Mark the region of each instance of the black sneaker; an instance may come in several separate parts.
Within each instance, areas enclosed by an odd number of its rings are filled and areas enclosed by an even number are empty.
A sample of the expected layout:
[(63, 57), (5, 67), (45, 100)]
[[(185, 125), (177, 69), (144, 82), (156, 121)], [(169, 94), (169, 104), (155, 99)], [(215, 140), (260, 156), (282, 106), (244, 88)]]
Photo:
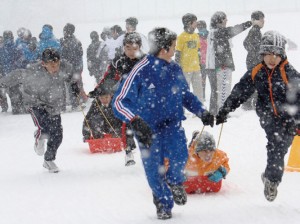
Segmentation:
[(170, 185), (171, 190), (173, 195), (174, 202), (178, 205), (182, 205), (186, 204), (187, 200), (187, 195), (183, 185)]
[(157, 211), (157, 218), (163, 220), (164, 220), (172, 218), (172, 214), (171, 210), (166, 210), (160, 202), (159, 204), (159, 202), (153, 194), (153, 203), (155, 204)]
[(133, 152), (131, 151), (126, 151), (125, 160), (125, 166), (129, 166), (137, 164), (136, 163), (134, 160)]
[(262, 181), (264, 184), (264, 194), (266, 199), (271, 202), (275, 200), (278, 192), (277, 190), (278, 184), (277, 182), (273, 182), (268, 179), (264, 176), (264, 173), (262, 173), (261, 177)]
[(157, 211), (157, 218), (163, 220), (170, 219), (172, 218), (172, 214), (171, 211), (166, 211), (162, 209), (162, 210)]

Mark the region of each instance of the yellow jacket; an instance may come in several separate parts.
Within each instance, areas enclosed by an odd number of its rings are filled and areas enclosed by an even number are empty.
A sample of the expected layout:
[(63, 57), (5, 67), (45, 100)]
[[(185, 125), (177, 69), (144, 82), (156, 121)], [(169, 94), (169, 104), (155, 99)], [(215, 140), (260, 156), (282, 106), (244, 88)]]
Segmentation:
[(200, 48), (200, 44), (199, 37), (197, 33), (190, 34), (186, 32), (184, 32), (178, 36), (176, 46), (176, 50), (180, 52), (180, 65), (182, 68), (183, 72), (193, 72), (200, 71), (200, 63), (199, 56), (198, 52)]

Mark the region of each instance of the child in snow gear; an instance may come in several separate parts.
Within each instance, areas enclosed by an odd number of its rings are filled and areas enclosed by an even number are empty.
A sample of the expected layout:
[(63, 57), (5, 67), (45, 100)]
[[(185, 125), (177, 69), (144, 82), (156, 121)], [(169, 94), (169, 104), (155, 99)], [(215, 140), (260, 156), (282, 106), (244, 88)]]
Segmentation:
[[(183, 172), (188, 155), (184, 130), (180, 122), (185, 119), (183, 106), (203, 120), (204, 125), (213, 125), (213, 116), (208, 113), (196, 96), (191, 93), (180, 66), (172, 60), (175, 50), (176, 41), (177, 35), (173, 32), (166, 28), (155, 28), (149, 33), (148, 37), (150, 45), (150, 53), (134, 66), (127, 78), (123, 80), (114, 96), (113, 107), (116, 116), (126, 122), (131, 124), (138, 141), (142, 156), (142, 160), (148, 181), (153, 194), (154, 200), (157, 210), (157, 217), (160, 219), (172, 218), (172, 210), (174, 203), (183, 204), (186, 202), (186, 194), (182, 186), (185, 179)], [(169, 159), (170, 163), (169, 169), (166, 172), (163, 170), (165, 157)]]
[[(16, 69), (21, 69), (24, 61), (24, 57), (23, 53), (14, 42), (14, 36), (12, 32), (7, 30), (3, 32), (3, 44), (0, 50), (0, 64), (1, 72), (4, 77), (7, 76), (11, 72)], [(1, 96), (3, 107), (4, 112), (7, 111), (8, 107), (6, 93), (9, 95), (11, 103), (12, 114), (21, 114), (25, 113), (23, 102), (23, 97), (21, 91), (21, 84), (18, 84), (2, 90)]]
[(203, 20), (199, 20), (201, 21), (197, 21), (197, 25), (198, 33), (200, 41), (200, 53), (201, 63), (200, 67), (202, 84), (203, 90), (203, 99), (205, 100), (206, 77), (208, 77), (211, 89), (209, 112), (216, 116), (217, 112), (217, 90), (216, 92), (217, 86), (217, 82), (215, 69), (207, 69), (206, 66), (207, 43), (207, 40), (209, 32), (208, 33), (206, 22)]
[(73, 70), (73, 74), (78, 77), (78, 84), (81, 90), (80, 95), (80, 102), (77, 97), (77, 96), (73, 94), (71, 86), (67, 84), (67, 88), (69, 95), (70, 101), (72, 108), (72, 110), (77, 110), (79, 106), (79, 104), (82, 104), (86, 102), (88, 98), (87, 97), (83, 88), (82, 78), (83, 64), (83, 52), (82, 43), (78, 40), (74, 34), (75, 32), (75, 27), (72, 23), (68, 23), (64, 26), (63, 31), (64, 37), (60, 39), (61, 49), (61, 58), (67, 61), (71, 64), (72, 64)]
[[(263, 12), (259, 11), (256, 11), (251, 14), (251, 18), (252, 22), (253, 25), (243, 43), (244, 46), (248, 53), (247, 56), (246, 60), (247, 70), (249, 70), (253, 68), (262, 61), (259, 52), (262, 37), (261, 28), (263, 28), (264, 24), (264, 16)], [(254, 93), (241, 107), (245, 110), (251, 110), (255, 109), (255, 106), (257, 98), (257, 93)]]
[(252, 22), (248, 21), (241, 24), (236, 25), (232, 27), (227, 27), (227, 16), (223, 11), (215, 12), (211, 18), (210, 26), (210, 30), (208, 38), (208, 43), (206, 65), (207, 69), (216, 69), (217, 85), (217, 90), (211, 90), (218, 92), (217, 103), (218, 110), (222, 106), (226, 98), (230, 93), (231, 89), (232, 73), (235, 69), (230, 43), (230, 39), (239, 34), (247, 29), (252, 26)]
[[(142, 41), (141, 48), (140, 46), (142, 52), (147, 53), (148, 53), (149, 49), (148, 41), (146, 36), (139, 32), (137, 32), (137, 29), (138, 19), (134, 17), (130, 17), (125, 20), (126, 26), (126, 33), (124, 34), (120, 35), (117, 40), (119, 49), (118, 48), (118, 52), (124, 53), (123, 52), (122, 46), (125, 35), (127, 33), (131, 33), (134, 32), (139, 34), (141, 38), (141, 43)], [(116, 56), (118, 56), (117, 54)]]
[(185, 173), (188, 181), (184, 182), (185, 189), (187, 193), (198, 193), (213, 192), (217, 192), (221, 189), (222, 183), (222, 179), (224, 179), (230, 170), (226, 153), (216, 148), (215, 140), (211, 134), (205, 131), (201, 133), (199, 131), (195, 131), (189, 147), (189, 156), (185, 170)]
[[(87, 114), (83, 123), (82, 133), (84, 138), (84, 141), (89, 139), (92, 137), (95, 139), (103, 138), (104, 134), (110, 134), (114, 137), (121, 137), (122, 127), (123, 123), (120, 119), (116, 118), (113, 112), (111, 102), (113, 94), (112, 88), (104, 84), (99, 84), (97, 91), (94, 96), (95, 98)], [(132, 150), (136, 148), (133, 137), (133, 132), (127, 128), (126, 133), (126, 140), (127, 146), (125, 150), (126, 154), (125, 161), (125, 166), (135, 165), (135, 163)]]
[[(64, 96), (64, 89), (65, 82), (71, 83), (72, 90), (75, 94), (79, 95), (79, 90), (76, 77), (73, 77), (72, 66), (65, 61), (61, 60), (58, 51), (51, 49), (46, 49), (42, 55), (42, 59), (43, 60), (31, 65), (26, 69), (20, 69), (12, 71), (8, 76), (0, 80), (0, 87), (3, 86), (7, 87), (22, 83), (23, 87), (24, 104), (30, 113), (33, 119), (35, 125), (38, 129), (35, 133), (35, 143), (34, 148), (38, 155), (44, 155), (44, 160), (43, 166), (51, 172), (56, 174), (59, 170), (54, 161), (56, 158), (57, 151), (63, 139), (63, 131), (61, 123), (61, 118), (60, 114), (63, 108)], [(44, 154), (45, 149), (44, 146), (47, 138), (47, 150)]]
[(228, 113), (235, 110), (251, 96), (256, 89), (258, 96), (256, 106), (256, 112), (259, 118), (261, 127), (265, 130), (267, 141), (267, 165), (262, 177), (265, 188), (264, 192), (267, 200), (271, 201), (275, 200), (277, 193), (277, 188), (282, 179), (284, 168), (284, 157), (288, 150), (296, 133), (300, 128), (300, 109), (293, 114), (289, 108), (300, 108), (300, 74), (289, 64), (285, 51), (286, 40), (282, 35), (274, 31), (268, 31), (263, 35), (259, 53), (262, 57), (263, 61), (251, 70), (247, 71), (246, 73), (235, 86), (216, 117), (216, 125), (226, 122)]
[(124, 76), (125, 78), (131, 70), (138, 61), (146, 55), (140, 50), (142, 42), (139, 34), (135, 32), (131, 33), (126, 33), (123, 42), (124, 53), (114, 58), (114, 59), (109, 65), (103, 77), (93, 91), (88, 94), (89, 96), (94, 98), (97, 91), (101, 90), (100, 87), (103, 84), (110, 87), (114, 92)]
[(203, 94), (202, 83), (200, 73), (200, 43), (198, 34), (194, 33), (197, 25), (197, 18), (194, 14), (188, 13), (182, 17), (182, 22), (184, 26), (184, 31), (179, 35), (177, 39), (176, 50), (175, 60), (181, 67), (184, 73), (184, 75), (188, 83), (188, 85), (192, 85), (193, 89), (193, 92), (198, 98), (202, 103), (203, 99)]
[(90, 34), (90, 37), (92, 41), (88, 48), (87, 49), (87, 64), (90, 76), (94, 76), (96, 80), (97, 84), (98, 83), (102, 77), (107, 66), (108, 57), (107, 55), (107, 51), (105, 51), (105, 47), (103, 45), (104, 43), (99, 40), (99, 36), (97, 32), (93, 30)]

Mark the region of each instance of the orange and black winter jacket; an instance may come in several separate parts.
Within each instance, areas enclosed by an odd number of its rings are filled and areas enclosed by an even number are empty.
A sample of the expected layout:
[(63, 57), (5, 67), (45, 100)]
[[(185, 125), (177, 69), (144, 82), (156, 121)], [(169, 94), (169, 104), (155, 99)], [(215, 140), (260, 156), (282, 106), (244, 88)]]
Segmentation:
[[(300, 75), (285, 59), (271, 71), (264, 63), (259, 64), (254, 68), (255, 72), (255, 75), (252, 74), (252, 70), (247, 71), (237, 84), (234, 87), (230, 95), (226, 100), (223, 107), (219, 110), (226, 114), (236, 109), (243, 103), (257, 90), (258, 97), (257, 98), (256, 109), (257, 115), (261, 118), (266, 116), (271, 117), (276, 117), (287, 120), (300, 120), (300, 110), (294, 115), (289, 114), (287, 105), (300, 107)], [(294, 97), (288, 97), (291, 92)], [(292, 87), (294, 90), (290, 91)]]
[(214, 172), (221, 166), (223, 166), (226, 170), (228, 175), (230, 168), (228, 162), (229, 160), (226, 153), (218, 149), (217, 148), (214, 154), (211, 162), (205, 162), (199, 158), (195, 152), (194, 146), (193, 142), (191, 146), (189, 149), (189, 155), (185, 170), (187, 176), (206, 176)]

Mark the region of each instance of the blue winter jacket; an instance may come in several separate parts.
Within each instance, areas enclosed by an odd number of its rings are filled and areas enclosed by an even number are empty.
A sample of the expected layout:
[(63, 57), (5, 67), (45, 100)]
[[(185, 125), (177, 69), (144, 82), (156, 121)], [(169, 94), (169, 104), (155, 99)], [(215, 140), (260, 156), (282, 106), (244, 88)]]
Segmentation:
[(32, 51), (29, 49), (29, 45), (28, 41), (27, 41), (20, 39), (19, 39), (17, 47), (19, 47), (17, 48), (23, 52), (23, 56), (24, 58), (22, 62), (23, 62), (21, 68), (26, 68), (27, 64), (31, 63), (36, 62), (38, 58), (38, 54), (37, 51)]
[(191, 93), (182, 71), (179, 65), (172, 61), (171, 63), (153, 56), (152, 55), (148, 55), (135, 65), (129, 74), (127, 78), (123, 80), (114, 96), (113, 103), (114, 114), (120, 119), (126, 122), (130, 121), (137, 115), (139, 116), (147, 122), (153, 131), (156, 131), (168, 126), (172, 126), (185, 119), (183, 107), (187, 108), (188, 110), (197, 115), (200, 116), (204, 110), (203, 106), (196, 96)]
[(4, 76), (5, 76), (12, 71), (18, 68), (21, 68), (22, 66), (22, 62), (23, 58), (22, 53), (16, 46), (13, 40), (6, 40), (3, 45), (3, 46), (0, 50), (0, 64), (2, 68), (2, 72)]
[(58, 50), (60, 53), (61, 51), (61, 46), (59, 40), (55, 38), (52, 31), (49, 27), (45, 26), (44, 28), (43, 26), (42, 32), (40, 35), (40, 40), (38, 50), (38, 54), (40, 58), (41, 58), (43, 51), (48, 48), (52, 48)]

